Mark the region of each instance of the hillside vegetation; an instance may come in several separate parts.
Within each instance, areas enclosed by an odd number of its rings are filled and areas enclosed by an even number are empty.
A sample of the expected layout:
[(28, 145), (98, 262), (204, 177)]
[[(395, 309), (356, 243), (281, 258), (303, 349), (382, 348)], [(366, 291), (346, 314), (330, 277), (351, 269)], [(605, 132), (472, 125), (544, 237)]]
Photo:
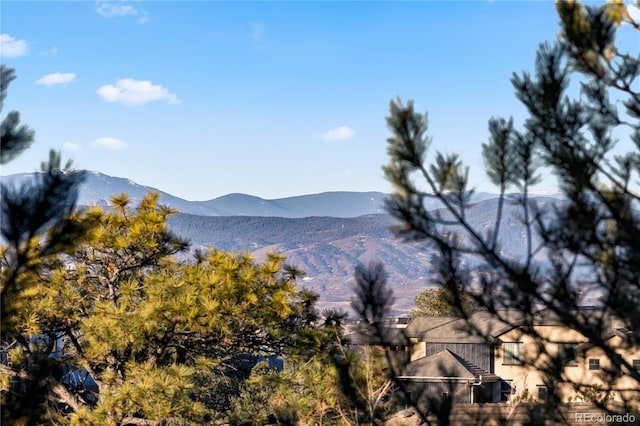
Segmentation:
[[(194, 249), (212, 246), (225, 250), (248, 251), (258, 258), (263, 258), (268, 251), (276, 251), (286, 256), (288, 262), (306, 272), (305, 284), (321, 294), (320, 306), (349, 308), (352, 295), (353, 273), (355, 265), (377, 259), (385, 263), (396, 298), (395, 314), (404, 314), (412, 308), (414, 298), (426, 286), (432, 285), (428, 268), (433, 252), (427, 247), (404, 243), (393, 235), (390, 229), (397, 222), (386, 214), (368, 215), (352, 218), (318, 217), (295, 218), (227, 216), (220, 217), (177, 214), (168, 220), (173, 231), (188, 240)], [(525, 255), (523, 243), (526, 237), (520, 211), (516, 205), (507, 204), (504, 210), (501, 239), (501, 249), (506, 255), (517, 259)], [(475, 204), (468, 212), (470, 221), (481, 230), (487, 227), (494, 221), (497, 204), (495, 200), (489, 199)], [(538, 197), (532, 201), (540, 205), (561, 203), (556, 198)]]

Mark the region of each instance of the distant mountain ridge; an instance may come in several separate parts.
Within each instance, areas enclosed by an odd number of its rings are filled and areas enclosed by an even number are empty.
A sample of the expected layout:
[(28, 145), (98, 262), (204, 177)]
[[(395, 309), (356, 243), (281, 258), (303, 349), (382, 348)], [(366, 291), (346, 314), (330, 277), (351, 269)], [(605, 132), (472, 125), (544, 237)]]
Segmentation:
[[(319, 307), (333, 307), (348, 310), (353, 296), (354, 271), (356, 264), (382, 260), (389, 276), (389, 283), (395, 294), (394, 313), (405, 314), (413, 307), (413, 298), (427, 287), (434, 285), (428, 269), (434, 252), (427, 246), (404, 242), (395, 237), (389, 229), (396, 221), (384, 212), (383, 205), (386, 194), (379, 192), (331, 192), (270, 200), (244, 194), (230, 194), (207, 201), (188, 201), (148, 186), (140, 185), (128, 179), (112, 177), (96, 172), (89, 172), (80, 189), (79, 205), (107, 205), (110, 195), (127, 192), (133, 201), (139, 200), (149, 191), (160, 192), (160, 203), (174, 207), (181, 212), (169, 218), (169, 225), (174, 232), (189, 241), (191, 250), (213, 247), (226, 250), (250, 252), (256, 259), (263, 259), (266, 253), (271, 251), (285, 255), (288, 261), (308, 274), (301, 284), (320, 293)], [(526, 236), (520, 208), (514, 203), (507, 202), (504, 206), (501, 229), (500, 250), (506, 256), (518, 259), (524, 256)], [(468, 212), (467, 219), (475, 229), (489, 230), (494, 224), (498, 199), (492, 194), (475, 193), (473, 197), (474, 204)], [(0, 181), (6, 185), (19, 185), (34, 178), (33, 174), (1, 176)], [(532, 201), (550, 212), (553, 204), (561, 203), (556, 196), (533, 196)], [(442, 207), (429, 200), (428, 209)]]
[[(225, 250), (250, 252), (256, 259), (263, 259), (266, 253), (271, 251), (285, 255), (288, 262), (303, 270), (307, 275), (302, 284), (314, 290), (320, 295), (319, 306), (340, 308), (348, 310), (353, 296), (354, 272), (356, 265), (373, 261), (382, 261), (389, 276), (389, 285), (393, 289), (395, 298), (394, 314), (405, 314), (413, 307), (413, 298), (427, 287), (435, 285), (429, 267), (435, 253), (428, 245), (405, 242), (394, 236), (390, 228), (398, 222), (387, 214), (377, 214), (348, 218), (324, 217), (291, 218), (271, 217), (207, 217), (180, 213), (170, 218), (169, 223), (172, 230), (189, 241), (192, 250), (213, 247)], [(519, 260), (526, 256), (526, 231), (523, 225), (521, 207), (514, 203), (505, 203), (500, 230), (499, 248), (504, 257)], [(497, 208), (497, 199), (487, 199), (474, 204), (467, 212), (467, 219), (474, 229), (489, 230), (494, 225)], [(544, 211), (553, 212), (552, 206), (560, 206), (562, 202), (552, 197), (533, 197), (531, 201)], [(464, 258), (464, 264), (474, 270), (474, 258)], [(540, 243), (540, 238), (534, 235), (533, 247)], [(544, 261), (545, 253), (539, 253), (539, 260)]]
[[(353, 217), (370, 214), (383, 213), (384, 198), (388, 195), (381, 192), (351, 192), (345, 191), (296, 196), (270, 200), (246, 194), (229, 194), (206, 201), (190, 201), (173, 195), (153, 187), (141, 185), (129, 179), (109, 176), (99, 172), (87, 171), (85, 180), (80, 187), (78, 205), (95, 205), (108, 206), (112, 195), (127, 192), (134, 203), (139, 201), (149, 190), (161, 194), (160, 202), (173, 207), (182, 213), (206, 216), (262, 216), (294, 218), (313, 216)], [(0, 182), (5, 185), (21, 185), (34, 179), (35, 173), (23, 173), (4, 176), (0, 176)]]
[[(149, 191), (157, 192), (161, 194), (160, 202), (173, 207), (182, 213), (206, 216), (250, 216), (296, 218), (319, 216), (339, 217), (343, 218), (385, 213), (384, 201), (388, 194), (380, 192), (358, 192), (340, 191), (296, 196), (274, 199), (266, 199), (251, 195), (233, 193), (205, 201), (190, 201), (173, 195), (153, 187), (141, 185), (129, 179), (109, 176), (96, 171), (87, 171), (85, 181), (81, 184), (78, 205), (97, 205), (108, 206), (112, 195), (127, 192), (134, 203), (138, 201)], [(0, 176), (0, 183), (7, 185), (20, 185), (34, 179), (35, 173), (24, 173), (4, 176)], [(476, 202), (496, 197), (496, 194), (474, 193), (472, 200)], [(427, 209), (440, 207), (437, 202), (428, 201)]]

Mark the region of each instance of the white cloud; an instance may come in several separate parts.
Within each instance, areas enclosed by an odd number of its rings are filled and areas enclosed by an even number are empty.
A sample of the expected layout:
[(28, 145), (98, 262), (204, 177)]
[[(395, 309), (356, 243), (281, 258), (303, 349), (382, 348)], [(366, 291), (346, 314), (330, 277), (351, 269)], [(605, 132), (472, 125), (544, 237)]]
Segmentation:
[(323, 133), (314, 135), (315, 137), (328, 142), (338, 141), (348, 139), (354, 137), (355, 133), (350, 127), (346, 126), (342, 126), (329, 130)]
[(138, 23), (143, 24), (149, 21), (148, 13), (144, 10), (133, 6), (130, 4), (124, 2), (127, 0), (122, 0), (118, 2), (101, 0), (98, 0), (96, 10), (97, 13), (107, 18), (112, 18), (126, 16), (139, 16)]
[(10, 58), (22, 56), (27, 54), (28, 50), (28, 46), (26, 40), (20, 40), (16, 39), (8, 34), (0, 34), (0, 56)]
[(48, 50), (42, 51), (39, 54), (43, 56), (56, 56), (58, 52), (57, 46), (52, 48)]
[(252, 37), (254, 41), (258, 41), (264, 38), (265, 34), (265, 29), (264, 25), (257, 23), (251, 23), (252, 35)]
[(78, 152), (82, 150), (82, 148), (80, 145), (67, 141), (65, 142), (64, 143), (62, 148), (64, 151), (73, 152)]
[(640, 7), (639, 7), (631, 3), (627, 5), (627, 10), (629, 15), (633, 20), (637, 22), (640, 21)]
[(148, 14), (146, 11), (142, 11), (140, 18), (138, 19), (138, 23), (140, 24), (144, 24), (148, 22), (149, 22), (150, 19)]
[(65, 85), (75, 80), (76, 76), (74, 73), (61, 73), (57, 72), (59, 73), (54, 73), (45, 75), (36, 81), (36, 84), (48, 86), (50, 87), (56, 85), (63, 84)]
[(125, 4), (120, 4), (111, 2), (101, 1), (96, 8), (96, 12), (105, 17), (110, 18), (121, 16), (128, 16), (137, 15), (138, 11), (133, 6)]
[(131, 78), (119, 79), (114, 85), (106, 85), (99, 88), (96, 93), (105, 101), (115, 103), (121, 103), (129, 105), (142, 105), (148, 102), (157, 101), (165, 101), (170, 104), (176, 104), (181, 102), (175, 94), (170, 93), (167, 89), (160, 85), (154, 85), (149, 81), (135, 80)]
[(127, 146), (126, 142), (115, 138), (109, 137), (103, 137), (95, 140), (92, 145), (94, 147), (100, 149), (115, 151), (118, 151), (123, 149)]

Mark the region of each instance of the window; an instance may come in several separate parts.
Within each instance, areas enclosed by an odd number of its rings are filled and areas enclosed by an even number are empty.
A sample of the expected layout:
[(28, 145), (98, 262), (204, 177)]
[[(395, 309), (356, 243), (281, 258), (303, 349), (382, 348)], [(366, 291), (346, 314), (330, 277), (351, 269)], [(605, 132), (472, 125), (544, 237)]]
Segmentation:
[(597, 358), (592, 358), (588, 359), (588, 364), (589, 370), (598, 370), (600, 369), (600, 365), (599, 361), (601, 361)]
[(503, 343), (503, 364), (508, 365), (518, 365), (522, 364), (522, 343), (512, 342), (507, 343)]
[(537, 388), (537, 399), (540, 401), (547, 401), (548, 397), (548, 391), (546, 386), (538, 385)]
[(407, 352), (409, 347), (410, 346), (400, 345), (390, 345), (389, 347), (388, 345), (388, 350), (392, 351), (401, 352)]
[(639, 370), (640, 370), (640, 359), (633, 359), (632, 361), (632, 365), (634, 369)]
[(501, 384), (501, 397), (500, 401), (503, 402), (508, 402), (510, 399), (513, 392), (514, 394), (515, 388), (513, 388), (512, 380), (504, 380), (500, 382)]
[(563, 365), (576, 366), (577, 364), (577, 344), (573, 343), (562, 343), (558, 345), (558, 354), (559, 358)]

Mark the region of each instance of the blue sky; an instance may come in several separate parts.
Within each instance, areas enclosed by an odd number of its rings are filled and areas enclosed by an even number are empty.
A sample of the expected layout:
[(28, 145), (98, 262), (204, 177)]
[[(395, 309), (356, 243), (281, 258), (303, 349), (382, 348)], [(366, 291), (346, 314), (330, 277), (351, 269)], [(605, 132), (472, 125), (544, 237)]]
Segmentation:
[[(517, 123), (525, 116), (508, 81), (512, 72), (532, 69), (536, 47), (545, 40), (553, 40), (559, 31), (553, 2), (293, 2), (133, 1), (21, 2), (8, 0), (2, 4), (2, 63), (14, 68), (19, 78), (11, 84), (3, 113), (16, 109), (36, 132), (36, 144), (22, 156), (2, 168), (2, 175), (35, 170), (51, 148), (61, 150), (77, 167), (128, 178), (190, 200), (205, 200), (236, 191), (269, 198), (339, 190), (390, 191), (380, 168), (386, 161), (387, 116), (389, 99), (413, 99), (419, 111), (428, 111), (434, 151), (460, 152), (471, 169), (471, 180), (478, 190), (491, 190), (482, 172), (481, 145), (487, 138), (487, 120), (493, 116), (515, 116)], [(553, 189), (553, 179), (546, 179), (540, 189)]]

